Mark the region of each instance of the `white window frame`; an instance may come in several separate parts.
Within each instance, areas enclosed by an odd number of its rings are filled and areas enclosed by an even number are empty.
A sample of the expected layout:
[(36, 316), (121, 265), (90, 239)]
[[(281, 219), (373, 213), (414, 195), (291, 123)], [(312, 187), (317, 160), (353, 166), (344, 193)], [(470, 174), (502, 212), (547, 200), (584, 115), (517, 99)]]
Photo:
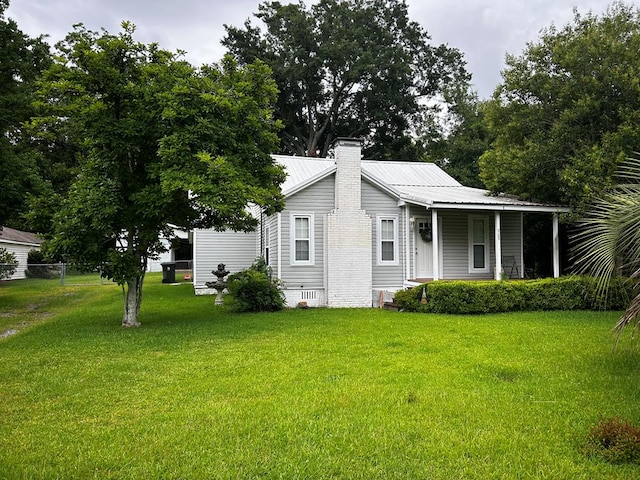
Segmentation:
[[(399, 215), (377, 215), (376, 237), (377, 265), (382, 266), (395, 266), (399, 265)], [(382, 260), (382, 245), (383, 241), (382, 236), (382, 227), (383, 221), (393, 221), (393, 260)]]
[(265, 226), (264, 233), (264, 249), (263, 256), (265, 260), (267, 266), (269, 266), (271, 262), (270, 254), (271, 254), (270, 250), (271, 244), (270, 246), (271, 228), (270, 226)]
[[(490, 273), (490, 252), (489, 217), (484, 215), (469, 215), (468, 226), (469, 264), (469, 273)], [(484, 222), (484, 243), (482, 244), (478, 243), (478, 245), (484, 245), (484, 268), (474, 268), (474, 246), (473, 225), (476, 220), (480, 220)]]
[[(315, 260), (314, 219), (314, 213), (301, 213), (293, 212), (290, 216), (290, 264), (296, 266), (311, 266), (315, 265)], [(296, 239), (295, 222), (297, 218), (307, 218), (309, 222), (309, 239)], [(296, 240), (309, 240), (309, 260), (296, 260)]]

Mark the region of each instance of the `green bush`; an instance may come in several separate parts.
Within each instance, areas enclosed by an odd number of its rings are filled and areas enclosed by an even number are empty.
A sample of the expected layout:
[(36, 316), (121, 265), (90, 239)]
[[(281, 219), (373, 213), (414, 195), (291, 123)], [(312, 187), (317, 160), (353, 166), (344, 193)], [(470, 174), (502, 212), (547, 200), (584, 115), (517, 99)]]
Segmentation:
[(231, 305), (234, 310), (241, 312), (253, 312), (276, 311), (283, 309), (285, 305), (285, 298), (280, 283), (277, 279), (272, 279), (265, 263), (263, 259), (258, 258), (250, 268), (234, 274), (229, 277), (227, 285), (231, 300)]
[(454, 282), (437, 282), (429, 285), (427, 289), (427, 305), (431, 305), (431, 311), (441, 313), (458, 313), (462, 314), (475, 313), (489, 313), (522, 310), (525, 306), (524, 293), (520, 285), (514, 282), (503, 282), (487, 281), (479, 282), (458, 281)]
[[(395, 301), (404, 311), (462, 314), (479, 313), (492, 313), (516, 311), (565, 310), (625, 309), (633, 293), (633, 284), (623, 279), (613, 281), (605, 296), (597, 290), (596, 280), (584, 275), (549, 279), (520, 281), (440, 281), (418, 286), (396, 293)], [(421, 301), (423, 289), (426, 294), (426, 304)]]
[(0, 280), (6, 279), (11, 277), (15, 272), (17, 268), (17, 261), (16, 257), (12, 252), (8, 252), (6, 248), (0, 248)]
[(624, 463), (640, 464), (640, 428), (633, 425), (618, 418), (609, 419), (601, 421), (596, 425), (590, 429), (585, 447), (585, 453), (590, 456), (596, 457), (615, 464)]
[(25, 273), (28, 278), (39, 278), (52, 279), (60, 276), (60, 271), (57, 266), (48, 264), (46, 257), (41, 251), (33, 249), (28, 252), (27, 263), (28, 265)]

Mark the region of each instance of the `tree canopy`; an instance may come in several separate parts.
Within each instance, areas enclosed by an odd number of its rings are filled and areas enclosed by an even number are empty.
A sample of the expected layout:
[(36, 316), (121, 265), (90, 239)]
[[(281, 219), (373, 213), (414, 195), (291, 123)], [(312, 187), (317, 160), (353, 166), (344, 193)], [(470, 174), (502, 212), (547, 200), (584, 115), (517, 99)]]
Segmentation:
[(419, 157), (422, 152), (412, 139), (427, 117), (436, 113), (435, 100), (446, 103), (449, 91), (468, 84), (469, 78), (461, 52), (445, 45), (430, 46), (428, 35), (418, 23), (410, 21), (405, 0), (321, 0), (308, 8), (302, 2), (283, 5), (279, 2), (263, 2), (255, 15), (264, 25), (264, 31), (247, 20), (242, 28), (225, 25), (227, 33), (223, 43), (243, 65), (262, 58), (272, 69), (280, 92), (275, 112), (285, 125), (280, 137), (284, 153), (313, 156), (326, 156), (332, 141), (338, 136), (363, 137), (366, 141), (364, 154), (371, 158)]
[(42, 189), (43, 179), (46, 175), (36, 158), (30, 136), (25, 131), (23, 125), (33, 113), (32, 98), (34, 83), (41, 71), (50, 64), (49, 48), (42, 37), (30, 38), (19, 29), (15, 21), (5, 18), (5, 12), (9, 4), (8, 0), (0, 0), (0, 78), (0, 179), (0, 226), (9, 224), (17, 228), (23, 226), (22, 214), (26, 212), (27, 208), (25, 200), (27, 192)]
[(272, 108), (277, 92), (268, 67), (259, 61), (240, 68), (230, 56), (219, 65), (196, 69), (175, 54), (162, 50), (155, 44), (146, 45), (133, 40), (134, 26), (125, 22), (119, 35), (89, 31), (79, 24), (59, 45), (55, 63), (44, 74), (39, 90), (41, 115), (33, 120), (33, 128), (43, 133), (63, 131), (82, 139), (79, 172), (54, 219), (54, 236), (48, 244), (49, 251), (88, 268), (100, 267), (104, 275), (122, 284), (125, 303), (123, 326), (137, 325), (143, 282), (148, 260), (164, 250), (159, 237), (173, 239), (175, 225), (185, 229), (216, 227), (250, 231), (257, 223), (247, 210), (248, 204), (256, 204), (270, 213), (283, 207), (279, 186), (285, 176), (269, 154), (276, 149), (278, 123), (273, 119)]
[(434, 129), (425, 142), (426, 153), (428, 157), (465, 186), (484, 188), (484, 184), (480, 178), (478, 158), (490, 148), (492, 136), (487, 127), (485, 116), (486, 102), (479, 101), (476, 94), (468, 91), (450, 105), (445, 125), (441, 128)]
[(507, 66), (503, 73), (503, 83), (499, 85), (486, 111), (489, 128), (495, 138), (492, 147), (480, 158), (481, 177), (491, 191), (515, 194), (522, 198), (561, 203), (581, 207), (611, 184), (612, 175), (620, 161), (640, 149), (640, 73), (640, 15), (638, 9), (616, 2), (602, 15), (574, 13), (573, 22), (561, 28), (552, 26), (543, 31), (539, 41), (529, 44), (520, 56), (507, 55)]

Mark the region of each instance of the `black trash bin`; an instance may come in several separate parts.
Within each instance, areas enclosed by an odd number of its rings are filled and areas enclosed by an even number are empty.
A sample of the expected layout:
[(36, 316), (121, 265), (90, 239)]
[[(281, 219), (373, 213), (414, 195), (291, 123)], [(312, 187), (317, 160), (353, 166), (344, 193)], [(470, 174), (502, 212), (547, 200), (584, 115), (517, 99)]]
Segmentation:
[(161, 263), (163, 274), (162, 283), (175, 283), (175, 279), (176, 263), (174, 262), (167, 262)]

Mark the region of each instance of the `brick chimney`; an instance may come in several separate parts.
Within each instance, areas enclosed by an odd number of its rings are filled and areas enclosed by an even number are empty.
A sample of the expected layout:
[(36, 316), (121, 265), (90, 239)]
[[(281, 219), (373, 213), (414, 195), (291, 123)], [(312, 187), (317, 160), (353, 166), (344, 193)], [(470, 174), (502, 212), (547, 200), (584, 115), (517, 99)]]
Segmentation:
[(334, 145), (336, 166), (335, 185), (335, 209), (327, 214), (326, 224), (327, 240), (326, 245), (327, 265), (326, 281), (327, 303), (328, 307), (370, 307), (372, 303), (372, 219), (361, 207), (361, 139), (338, 138)]
[(338, 138), (334, 145), (336, 166), (335, 193), (335, 206), (336, 210), (357, 211), (361, 210), (361, 147), (362, 141), (358, 139)]

